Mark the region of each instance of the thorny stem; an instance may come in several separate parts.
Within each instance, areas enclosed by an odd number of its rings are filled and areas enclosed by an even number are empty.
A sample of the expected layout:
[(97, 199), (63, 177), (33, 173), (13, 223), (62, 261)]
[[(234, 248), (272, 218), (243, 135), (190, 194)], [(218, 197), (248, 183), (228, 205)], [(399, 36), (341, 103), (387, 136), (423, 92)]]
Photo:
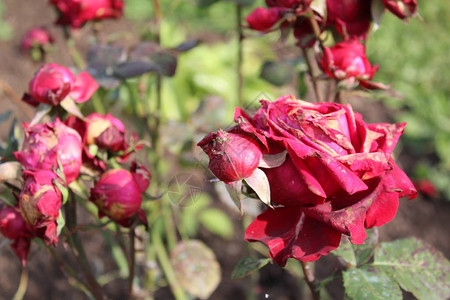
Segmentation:
[(21, 276), (19, 286), (13, 298), (13, 300), (22, 300), (24, 297), (27, 289), (28, 283), (28, 269), (25, 267), (23, 267), (21, 272)]
[(135, 229), (136, 228), (132, 227), (129, 232), (129, 261), (129, 268), (128, 289), (128, 298), (132, 300), (133, 292), (133, 282), (135, 271), (135, 256), (136, 252), (135, 243)]
[(87, 284), (95, 299), (99, 300), (103, 300), (103, 294), (100, 286), (95, 278), (93, 274), (90, 266), (83, 246), (79, 237), (78, 232), (74, 231), (77, 225), (76, 204), (74, 196), (70, 190), (69, 199), (65, 206), (66, 218), (66, 227), (70, 233), (67, 238), (75, 257), (78, 262), (87, 281)]
[(306, 49), (302, 48), (302, 52), (306, 62), (308, 69), (308, 73), (313, 86), (314, 91), (316, 100), (316, 102), (323, 102), (319, 87), (314, 72), (313, 63), (312, 63), (310, 55), (308, 55), (308, 51)]
[(242, 17), (242, 6), (238, 3), (236, 3), (236, 28), (238, 36), (238, 46), (236, 73), (237, 71), (237, 96), (238, 106), (241, 106), (243, 101), (242, 96), (243, 98), (242, 92), (243, 94), (243, 76), (242, 72), (243, 56), (243, 42), (244, 38), (241, 21)]
[(318, 288), (318, 284), (315, 278), (313, 271), (310, 267), (310, 263), (301, 261), (301, 264), (304, 275), (305, 280), (310, 290), (314, 300), (320, 300), (320, 294)]

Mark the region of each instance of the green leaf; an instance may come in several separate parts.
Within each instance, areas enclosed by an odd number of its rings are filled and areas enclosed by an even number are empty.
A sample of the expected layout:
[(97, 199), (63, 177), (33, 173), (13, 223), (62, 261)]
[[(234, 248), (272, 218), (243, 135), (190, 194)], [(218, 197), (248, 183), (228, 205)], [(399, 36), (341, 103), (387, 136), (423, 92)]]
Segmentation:
[(260, 269), (266, 265), (271, 261), (271, 258), (257, 259), (246, 257), (244, 257), (237, 263), (232, 273), (231, 277), (232, 279), (236, 279), (243, 278)]
[(402, 299), (402, 293), (398, 285), (393, 281), (383, 272), (374, 268), (362, 267), (364, 268), (351, 268), (343, 272), (343, 280), (346, 294), (352, 299), (361, 300), (365, 299), (376, 300), (384, 300), (388, 299), (391, 300)]
[(182, 242), (177, 245), (171, 254), (171, 259), (177, 280), (184, 289), (193, 296), (202, 299), (207, 299), (214, 291), (220, 282), (221, 276), (220, 266), (212, 250), (200, 241), (196, 240), (191, 240), (186, 242)]
[(343, 236), (340, 243), (339, 248), (331, 252), (333, 255), (341, 257), (343, 260), (352, 266), (356, 266), (358, 264), (357, 263), (354, 251), (352, 245), (347, 236)]
[(381, 243), (376, 250), (373, 264), (377, 269), (382, 270), (400, 285), (402, 289), (412, 293), (416, 298), (425, 300), (440, 299), (448, 299), (450, 296), (450, 263), (444, 256), (444, 255), (429, 245), (415, 238), (408, 238), (386, 243)]
[(62, 210), (60, 210), (59, 213), (59, 215), (57, 219), (57, 235), (59, 236), (66, 223), (65, 224), (65, 219), (63, 215)]
[(366, 229), (366, 232), (368, 236), (362, 245), (352, 245), (355, 254), (357, 265), (362, 265), (368, 262), (373, 255), (373, 254), (378, 243), (378, 230), (377, 228), (373, 228), (371, 229)]
[(221, 210), (213, 208), (208, 209), (204, 210), (200, 213), (199, 218), (200, 223), (207, 229), (211, 232), (220, 236), (224, 238), (228, 239), (232, 238), (234, 231), (233, 223), (228, 215)]
[(67, 203), (69, 196), (69, 192), (68, 188), (59, 182), (57, 181), (59, 180), (53, 180), (53, 182), (60, 191), (62, 195), (62, 205), (65, 205)]

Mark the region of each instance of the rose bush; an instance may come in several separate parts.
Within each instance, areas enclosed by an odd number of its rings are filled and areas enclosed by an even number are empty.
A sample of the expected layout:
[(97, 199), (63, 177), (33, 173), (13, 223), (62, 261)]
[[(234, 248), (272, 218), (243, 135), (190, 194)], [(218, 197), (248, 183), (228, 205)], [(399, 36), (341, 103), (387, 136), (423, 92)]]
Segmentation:
[[(259, 167), (263, 170), (268, 182), (271, 203), (275, 208), (266, 210), (255, 219), (246, 230), (245, 239), (251, 242), (259, 241), (264, 243), (269, 247), (271, 256), (277, 264), (284, 266), (289, 257), (304, 261), (314, 261), (338, 247), (342, 234), (348, 235), (353, 244), (362, 244), (366, 237), (365, 228), (380, 226), (392, 220), (396, 213), (399, 197), (415, 197), (416, 191), (410, 180), (396, 164), (390, 156), (406, 124), (365, 124), (360, 115), (353, 112), (350, 106), (332, 103), (309, 103), (286, 96), (274, 102), (261, 101), (262, 106), (252, 118), (240, 109), (236, 110), (235, 119), (248, 133), (254, 132), (255, 141), (260, 145), (261, 151), (269, 153), (263, 155), (262, 161), (273, 161), (273, 157), (278, 157), (277, 163), (272, 165), (260, 162)], [(222, 159), (222, 169), (233, 168), (227, 159)], [(279, 157), (285, 157), (280, 162)]]
[(17, 160), (27, 169), (32, 169), (57, 170), (60, 163), (68, 185), (78, 177), (82, 163), (82, 141), (80, 136), (77, 131), (67, 126), (58, 119), (53, 122), (49, 122), (44, 124), (39, 124), (29, 127), (28, 124), (24, 124), (25, 134), (25, 138), (21, 150), (14, 153)]
[(36, 73), (34, 77), (29, 84), (29, 93), (24, 95), (24, 101), (34, 105), (41, 103), (56, 106), (68, 97), (72, 98), (78, 103), (84, 102), (90, 99), (99, 86), (93, 77), (89, 73), (85, 71), (76, 76), (68, 69), (55, 63), (50, 63), (42, 66)]
[(37, 236), (43, 239), (47, 245), (58, 243), (57, 228), (57, 220), (62, 202), (62, 194), (57, 185), (63, 186), (64, 184), (60, 178), (53, 172), (48, 170), (27, 170), (23, 172), (24, 183), (25, 182), (19, 197), (19, 206), (23, 219), (32, 226)]
[(122, 16), (123, 12), (123, 0), (50, 0), (50, 3), (54, 5), (60, 14), (56, 24), (64, 25), (68, 25), (75, 28), (78, 28), (84, 25), (87, 21), (104, 19), (109, 18), (118, 18)]

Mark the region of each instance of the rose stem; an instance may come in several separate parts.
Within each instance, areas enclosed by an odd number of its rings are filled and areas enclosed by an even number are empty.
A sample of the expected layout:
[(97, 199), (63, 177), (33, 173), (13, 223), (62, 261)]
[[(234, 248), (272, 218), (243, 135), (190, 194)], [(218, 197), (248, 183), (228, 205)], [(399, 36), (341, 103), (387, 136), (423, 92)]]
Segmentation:
[(238, 37), (237, 54), (237, 64), (236, 68), (237, 76), (237, 103), (240, 107), (243, 103), (243, 89), (244, 81), (242, 72), (243, 58), (243, 44), (244, 36), (241, 23), (242, 15), (242, 6), (236, 1), (236, 28)]
[(187, 298), (182, 288), (179, 284), (175, 276), (175, 272), (174, 271), (167, 253), (158, 231), (159, 230), (153, 230), (151, 234), (152, 234), (152, 243), (156, 253), (157, 258), (169, 284), (172, 291), (176, 300), (183, 300), (187, 299)]
[(103, 299), (103, 294), (100, 286), (94, 276), (91, 269), (84, 249), (77, 231), (74, 231), (77, 225), (77, 221), (76, 204), (73, 192), (69, 189), (69, 200), (65, 206), (66, 220), (66, 226), (68, 230), (68, 241), (74, 254), (76, 259), (80, 265), (83, 272), (87, 280), (89, 288), (91, 291), (95, 299), (99, 300)]
[(135, 246), (135, 228), (131, 227), (129, 231), (129, 254), (130, 252), (129, 259), (129, 267), (128, 288), (128, 298), (132, 300), (133, 292), (133, 282), (135, 271), (135, 255), (136, 251)]
[(309, 75), (313, 86), (316, 99), (315, 103), (316, 102), (323, 102), (322, 99), (317, 81), (315, 77), (314, 70), (310, 56), (309, 54), (308, 56), (308, 52), (306, 49), (302, 48), (303, 58), (304, 56), (308, 69), (308, 73)]
[(22, 300), (24, 297), (27, 289), (28, 283), (28, 270), (26, 267), (22, 267), (21, 276), (19, 286), (13, 298), (13, 300)]
[(310, 263), (301, 261), (301, 264), (304, 275), (305, 280), (312, 294), (314, 300), (320, 300), (320, 295), (317, 286), (318, 285), (313, 272), (310, 267)]

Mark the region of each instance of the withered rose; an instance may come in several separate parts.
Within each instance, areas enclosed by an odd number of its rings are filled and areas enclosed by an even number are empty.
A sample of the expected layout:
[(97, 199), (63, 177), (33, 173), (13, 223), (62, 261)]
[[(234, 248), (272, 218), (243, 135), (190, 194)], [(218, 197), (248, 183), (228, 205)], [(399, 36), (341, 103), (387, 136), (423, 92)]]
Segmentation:
[(60, 14), (57, 24), (68, 25), (74, 28), (78, 28), (84, 25), (87, 21), (104, 19), (109, 18), (118, 18), (122, 16), (123, 12), (123, 0), (50, 0), (50, 3), (56, 7)]
[(111, 151), (123, 151), (128, 148), (128, 144), (125, 137), (125, 127), (121, 121), (110, 114), (104, 115), (97, 113), (92, 113), (86, 117), (86, 128), (85, 141), (87, 145), (93, 145), (95, 144), (101, 148), (107, 149)]
[(19, 197), (19, 208), (24, 220), (33, 227), (37, 236), (41, 237), (45, 241), (47, 245), (58, 243), (57, 228), (57, 220), (62, 201), (62, 195), (57, 185), (64, 185), (62, 181), (54, 172), (47, 170), (26, 170), (23, 173), (25, 183)]
[(399, 18), (402, 19), (407, 19), (413, 16), (417, 13), (418, 7), (417, 0), (382, 0), (383, 5), (391, 12)]
[[(396, 213), (400, 197), (416, 197), (416, 191), (410, 180), (396, 164), (390, 156), (406, 124), (366, 124), (360, 115), (353, 112), (350, 106), (333, 103), (308, 103), (286, 95), (274, 102), (261, 101), (262, 106), (254, 116), (249, 116), (240, 109), (236, 110), (235, 119), (247, 132), (256, 131), (255, 138), (259, 143), (265, 141), (268, 148), (268, 154), (263, 154), (262, 161), (275, 163), (260, 163), (258, 168), (266, 175), (258, 179), (267, 182), (271, 205), (275, 208), (269, 208), (261, 214), (250, 224), (245, 233), (245, 240), (252, 242), (259, 241), (269, 246), (271, 258), (283, 267), (289, 257), (304, 261), (314, 261), (338, 247), (342, 234), (348, 235), (354, 244), (362, 244), (366, 237), (365, 228), (380, 226), (392, 220)], [(223, 168), (230, 168), (224, 161)]]
[(25, 222), (20, 213), (17, 209), (13, 207), (5, 206), (3, 207), (0, 203), (0, 232), (7, 238), (13, 241), (11, 245), (12, 249), (23, 265), (25, 266), (28, 255), (31, 242), (31, 238), (33, 237), (31, 226)]
[(35, 169), (56, 170), (59, 166), (58, 161), (62, 165), (64, 174), (66, 178), (67, 184), (75, 180), (79, 174), (82, 162), (82, 143), (80, 135), (73, 129), (67, 126), (58, 119), (53, 122), (49, 122), (44, 124), (39, 124), (29, 127), (28, 124), (24, 124), (25, 132), (25, 139), (20, 151), (14, 153), (17, 160), (27, 169)]

